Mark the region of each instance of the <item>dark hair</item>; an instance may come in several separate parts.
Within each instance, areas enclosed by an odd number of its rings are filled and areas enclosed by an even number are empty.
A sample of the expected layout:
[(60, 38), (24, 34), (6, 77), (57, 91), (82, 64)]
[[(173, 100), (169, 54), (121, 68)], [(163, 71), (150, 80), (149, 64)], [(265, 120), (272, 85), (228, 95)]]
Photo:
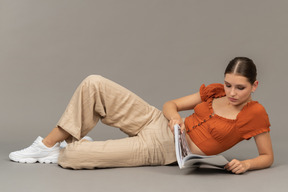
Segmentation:
[(250, 83), (251, 84), (252, 84), (256, 81), (257, 73), (256, 65), (254, 64), (253, 60), (250, 59), (246, 57), (236, 57), (232, 60), (231, 60), (226, 68), (224, 75), (231, 73), (234, 74), (238, 74), (247, 78)]

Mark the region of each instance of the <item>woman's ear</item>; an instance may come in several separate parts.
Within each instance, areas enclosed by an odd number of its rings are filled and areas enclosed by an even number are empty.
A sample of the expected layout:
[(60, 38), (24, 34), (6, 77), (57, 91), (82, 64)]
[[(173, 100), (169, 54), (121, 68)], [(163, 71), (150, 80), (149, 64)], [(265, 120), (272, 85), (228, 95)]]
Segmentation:
[(257, 79), (253, 84), (252, 87), (252, 93), (253, 91), (254, 93), (257, 88), (259, 83)]

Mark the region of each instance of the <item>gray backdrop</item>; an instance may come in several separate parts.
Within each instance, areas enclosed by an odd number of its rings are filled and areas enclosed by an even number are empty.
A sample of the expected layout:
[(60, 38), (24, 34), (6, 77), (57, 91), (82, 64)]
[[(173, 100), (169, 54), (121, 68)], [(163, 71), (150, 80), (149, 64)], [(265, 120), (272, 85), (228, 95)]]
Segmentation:
[[(286, 163), (287, 155), (286, 101), (287, 97), (287, 62), (288, 28), (287, 24), (288, 12), (288, 0), (245, 0), (241, 1), (221, 0), (216, 1), (182, 0), (49, 0), (0, 0), (0, 85), (1, 89), (0, 110), (0, 141), (2, 160), (7, 161), (9, 152), (30, 144), (38, 135), (45, 136), (56, 124), (78, 84), (89, 74), (99, 74), (119, 83), (137, 94), (149, 103), (161, 109), (165, 101), (184, 96), (198, 91), (200, 85), (223, 81), (223, 72), (228, 62), (236, 56), (247, 56), (254, 60), (258, 68), (259, 87), (253, 97), (266, 107), (271, 123), (271, 133), (276, 157), (276, 164)], [(100, 125), (89, 134), (95, 139), (119, 138), (125, 136), (119, 131)], [(226, 153), (237, 156), (237, 147), (255, 151), (254, 141), (247, 141)], [(181, 113), (186, 116), (192, 112)], [(240, 156), (246, 153), (242, 151)]]

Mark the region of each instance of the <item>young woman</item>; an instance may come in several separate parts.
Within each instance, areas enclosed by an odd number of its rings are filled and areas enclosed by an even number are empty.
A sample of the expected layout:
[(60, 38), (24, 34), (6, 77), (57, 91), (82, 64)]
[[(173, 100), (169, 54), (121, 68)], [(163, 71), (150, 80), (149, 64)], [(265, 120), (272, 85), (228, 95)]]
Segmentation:
[[(261, 169), (271, 166), (273, 162), (273, 151), (269, 132), (270, 128), (269, 118), (263, 106), (256, 101), (252, 100), (251, 95), (256, 89), (258, 85), (256, 67), (251, 59), (244, 57), (235, 57), (228, 65), (225, 71), (224, 85), (220, 84), (202, 85), (197, 93), (167, 102), (163, 105), (163, 112), (148, 104), (133, 93), (119, 85), (98, 75), (92, 75), (83, 80), (75, 92), (66, 110), (54, 129), (43, 139), (39, 136), (31, 146), (22, 150), (10, 153), (9, 158), (14, 161), (24, 163), (57, 163), (64, 168), (83, 169), (92, 169), (96, 167), (118, 167), (152, 165), (166, 165), (176, 161), (174, 145), (173, 128), (175, 124), (179, 124), (181, 128), (186, 134), (190, 149), (194, 154), (209, 155), (218, 154), (230, 148), (242, 140), (254, 137), (259, 153), (259, 157), (242, 161), (234, 159), (225, 166), (227, 170), (237, 174), (243, 173), (248, 170)], [(130, 137), (124, 139), (101, 141), (89, 141), (82, 139), (96, 125), (99, 120), (108, 125), (119, 128)], [(194, 113), (183, 120), (178, 112), (194, 109)], [(60, 143), (65, 139), (69, 144), (60, 150)]]

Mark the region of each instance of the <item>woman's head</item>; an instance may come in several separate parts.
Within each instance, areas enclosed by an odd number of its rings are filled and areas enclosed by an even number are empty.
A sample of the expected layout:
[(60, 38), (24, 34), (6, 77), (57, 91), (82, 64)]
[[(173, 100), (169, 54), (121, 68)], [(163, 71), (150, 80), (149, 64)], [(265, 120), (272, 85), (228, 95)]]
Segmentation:
[(247, 78), (251, 85), (256, 81), (257, 73), (256, 65), (254, 64), (253, 60), (250, 59), (246, 57), (235, 57), (234, 59), (229, 62), (228, 66), (227, 66), (224, 74), (234, 74), (242, 76)]
[(254, 63), (251, 59), (244, 57), (237, 57), (232, 60), (229, 63), (225, 71), (225, 81), (224, 86), (225, 92), (230, 104), (238, 106), (247, 103), (251, 98), (251, 93), (255, 91), (258, 85), (258, 81), (256, 80), (257, 72), (256, 67)]

